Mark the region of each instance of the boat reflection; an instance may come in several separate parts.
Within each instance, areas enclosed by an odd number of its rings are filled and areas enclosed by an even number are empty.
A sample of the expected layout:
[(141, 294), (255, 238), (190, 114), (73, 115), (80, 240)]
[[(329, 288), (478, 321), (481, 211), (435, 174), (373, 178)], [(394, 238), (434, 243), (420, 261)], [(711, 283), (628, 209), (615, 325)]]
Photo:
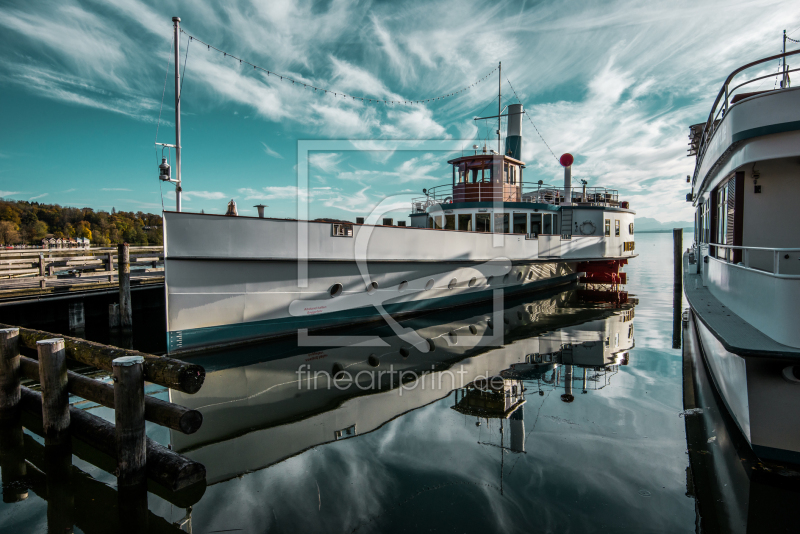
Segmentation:
[[(525, 392), (562, 388), (571, 402), (574, 385), (583, 392), (605, 387), (620, 365), (627, 363), (628, 352), (633, 346), (633, 300), (621, 307), (581, 304), (578, 293), (572, 290), (530, 300), (505, 300), (505, 307), (478, 306), (399, 321), (402, 328), (414, 330), (426, 344), (414, 347), (387, 327), (360, 330), (357, 345), (312, 349), (287, 342), (239, 349), (197, 359), (208, 371), (203, 389), (193, 396), (171, 391), (171, 401), (203, 412), (203, 427), (194, 435), (170, 434), (173, 448), (206, 466), (209, 485), (269, 466), (322, 444), (370, 432), (400, 416), (455, 393), (457, 411), (477, 410), (482, 401), (489, 412), (469, 414), (487, 418), (490, 412), (511, 421), (510, 429), (524, 428), (521, 409)], [(516, 432), (510, 437), (512, 449), (524, 450), (524, 440)], [(492, 389), (492, 378), (499, 383), (499, 390)]]

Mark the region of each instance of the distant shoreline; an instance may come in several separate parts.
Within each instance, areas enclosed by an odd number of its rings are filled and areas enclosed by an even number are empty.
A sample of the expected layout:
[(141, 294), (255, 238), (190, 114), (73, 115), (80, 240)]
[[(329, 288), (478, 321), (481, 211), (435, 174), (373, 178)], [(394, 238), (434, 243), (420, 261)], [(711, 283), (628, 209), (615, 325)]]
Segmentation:
[[(645, 233), (670, 233), (674, 230), (671, 228), (669, 229), (647, 230), (636, 230), (637, 235), (638, 234)], [(691, 232), (695, 232), (693, 227), (683, 227), (680, 229), (687, 230), (691, 230)]]

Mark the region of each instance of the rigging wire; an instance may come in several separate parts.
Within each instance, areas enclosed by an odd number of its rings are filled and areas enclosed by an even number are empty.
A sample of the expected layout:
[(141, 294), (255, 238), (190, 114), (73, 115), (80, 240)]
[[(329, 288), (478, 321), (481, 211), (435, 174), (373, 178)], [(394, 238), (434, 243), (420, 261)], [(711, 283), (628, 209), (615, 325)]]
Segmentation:
[[(542, 135), (536, 126), (533, 122), (528, 113), (523, 113), (529, 120), (533, 126), (542, 141), (556, 160), (560, 163), (559, 159), (544, 139)], [(507, 81), (519, 103), (521, 104), (521, 101), (518, 96), (511, 83), (507, 77)]]
[[(156, 145), (158, 143), (158, 135), (160, 124), (160, 120), (163, 108), (166, 87), (169, 70), (169, 66), (171, 63), (171, 55), (172, 54), (168, 53), (168, 61), (166, 69), (165, 76), (164, 86), (162, 92), (162, 97), (157, 124), (157, 127), (155, 141)], [(174, 43), (174, 36), (171, 40), (170, 49), (171, 50)], [(157, 158), (157, 165), (158, 163), (158, 149), (155, 145), (155, 149)]]
[(183, 91), (182, 87), (185, 80), (185, 73), (186, 65), (188, 58), (189, 48), (192, 40), (191, 37), (187, 43), (187, 46), (185, 56), (183, 69), (181, 74), (180, 93), (178, 100), (180, 101), (183, 95)]
[(218, 52), (223, 53), (225, 58), (229, 56), (242, 64), (246, 64), (253, 67), (254, 70), (260, 70), (267, 73), (267, 76), (277, 76), (283, 81), (292, 82), (292, 84), (301, 85), (305, 88), (311, 88), (315, 91), (321, 91), (326, 95), (330, 94), (335, 97), (341, 97), (347, 99), (359, 100), (363, 102), (373, 103), (394, 104), (420, 104), (440, 100), (458, 95), (469, 90), (488, 78), (499, 68), (499, 65), (493, 69), (486, 75), (475, 82), (456, 91), (438, 96), (412, 100), (388, 100), (356, 96), (338, 91), (315, 86), (306, 82), (303, 82), (261, 67), (218, 48), (203, 41), (181, 29), (180, 31), (188, 36), (190, 41), (195, 40), (207, 46), (209, 50), (213, 49)]

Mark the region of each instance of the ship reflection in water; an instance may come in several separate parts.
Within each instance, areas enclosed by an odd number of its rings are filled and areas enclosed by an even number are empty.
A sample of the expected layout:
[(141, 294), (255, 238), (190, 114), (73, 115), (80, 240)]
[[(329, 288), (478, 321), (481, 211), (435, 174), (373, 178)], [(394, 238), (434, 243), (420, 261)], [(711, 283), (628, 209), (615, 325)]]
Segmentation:
[[(534, 301), (507, 301), (503, 309), (473, 307), (401, 322), (404, 328), (414, 330), (425, 342), (421, 350), (387, 329), (369, 329), (358, 333), (363, 344), (303, 352), (301, 347), (287, 346), (284, 353), (274, 344), (195, 359), (209, 370), (203, 389), (193, 396), (171, 391), (171, 401), (202, 411), (205, 423), (196, 434), (171, 433), (173, 448), (206, 465), (210, 484), (267, 467), (318, 445), (374, 431), (399, 416), (448, 397), (455, 398), (455, 411), (486, 421), (494, 419), (522, 421), (525, 394), (561, 389), (564, 402), (573, 402), (573, 389), (584, 393), (607, 386), (620, 365), (627, 364), (628, 352), (633, 346), (633, 301), (620, 308), (595, 304), (579, 308), (580, 295), (574, 289)], [(274, 359), (252, 362), (272, 352), (280, 353)]]

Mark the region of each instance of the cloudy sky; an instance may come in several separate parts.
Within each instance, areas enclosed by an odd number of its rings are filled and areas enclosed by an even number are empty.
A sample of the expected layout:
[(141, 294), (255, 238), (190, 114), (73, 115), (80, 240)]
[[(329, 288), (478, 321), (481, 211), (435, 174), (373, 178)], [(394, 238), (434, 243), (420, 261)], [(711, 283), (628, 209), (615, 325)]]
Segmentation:
[[(121, 0), (4, 1), (0, 7), (0, 196), (83, 207), (157, 212), (175, 205), (170, 186), (160, 193), (157, 168), (160, 156), (153, 142), (174, 142), (173, 82), (165, 79), (172, 38), (172, 16), (180, 16), (185, 32), (240, 58), (297, 81), (281, 80), (181, 36), (181, 68), (185, 68), (182, 102), (184, 209), (220, 213), (232, 197), (245, 215), (259, 202), (275, 217), (296, 217), (298, 144), (302, 141), (350, 140), (350, 150), (330, 150), (324, 142), (309, 156), (310, 215), (355, 219), (389, 196), (403, 205), (413, 192), (451, 180), (446, 160), (453, 152), (385, 149), (392, 140), (451, 140), (468, 147), (492, 135), (493, 126), (473, 122), (473, 117), (497, 112), (497, 71), (473, 87), (502, 61), (504, 103), (524, 102), (530, 120), (523, 121), (525, 180), (562, 184), (562, 170), (533, 127), (534, 122), (554, 154), (575, 154), (574, 177), (618, 189), (640, 215), (665, 221), (692, 220), (691, 208), (684, 200), (693, 160), (686, 157), (688, 125), (704, 121), (724, 77), (739, 65), (780, 52), (782, 31), (800, 37), (800, 12), (793, 1), (690, 1), (504, 2), (436, 1), (412, 2), (189, 2)], [(449, 94), (464, 87), (471, 88), (453, 97), (413, 105), (397, 103)], [(754, 84), (760, 90), (774, 87), (774, 77)], [(778, 70), (777, 61), (751, 76)], [(336, 92), (336, 96), (306, 87), (302, 83)]]

